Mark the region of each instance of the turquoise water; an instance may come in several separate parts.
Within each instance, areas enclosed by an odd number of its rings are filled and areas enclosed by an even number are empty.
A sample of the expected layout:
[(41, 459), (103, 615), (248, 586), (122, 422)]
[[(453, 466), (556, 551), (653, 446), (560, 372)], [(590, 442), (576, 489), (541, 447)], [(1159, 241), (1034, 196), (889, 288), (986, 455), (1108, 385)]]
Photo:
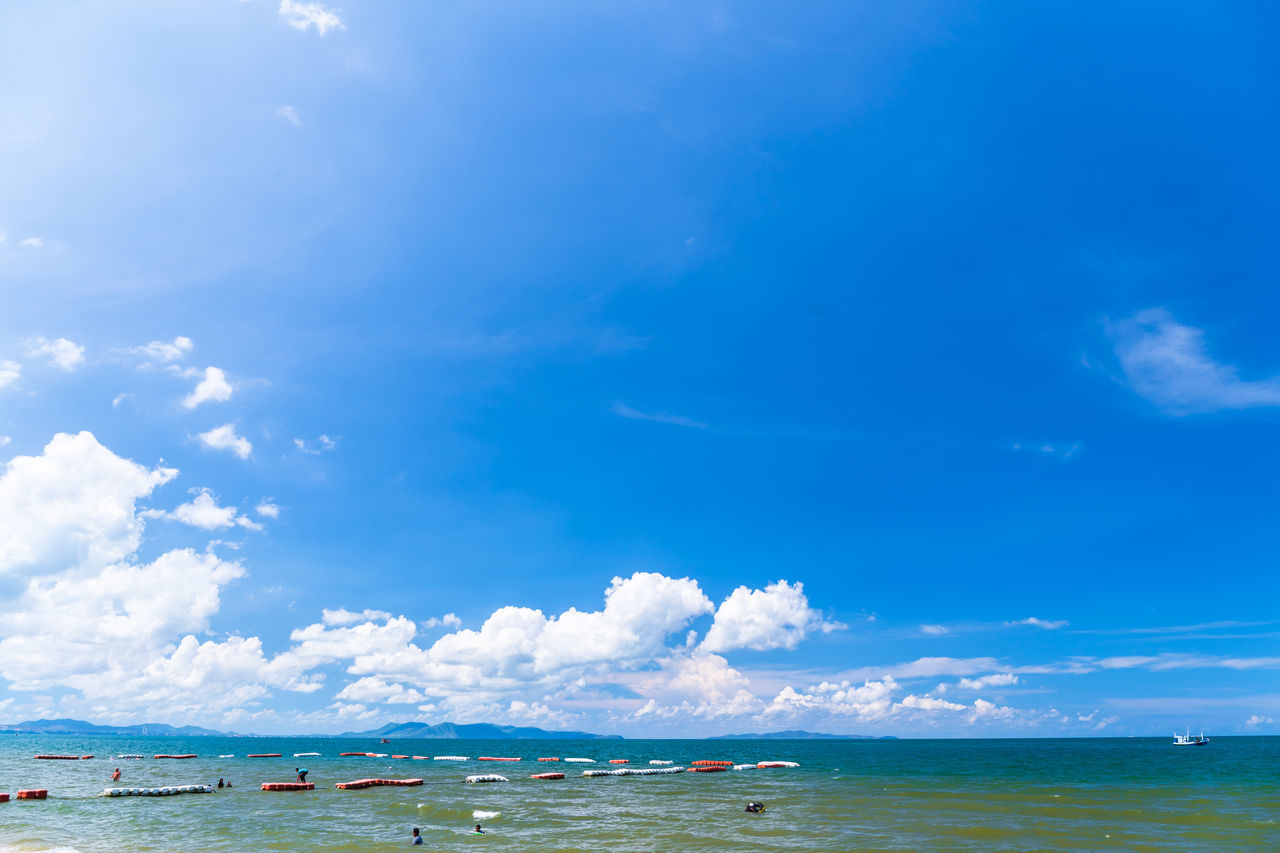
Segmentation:
[[(0, 735), (0, 791), (49, 788), (49, 801), (0, 803), (0, 851), (199, 851), (390, 850), (406, 846), (416, 825), (430, 850), (678, 850), (913, 851), (918, 850), (1207, 851), (1280, 849), (1280, 738), (1215, 738), (1208, 748), (1176, 748), (1166, 739), (823, 741), (536, 741), (368, 740), (280, 738), (174, 738)], [(583, 768), (608, 768), (611, 757), (646, 766), (649, 759), (758, 761), (774, 759), (798, 761), (800, 768), (646, 777), (582, 778)], [(124, 772), (120, 785), (159, 786), (231, 780), (236, 787), (213, 794), (114, 799), (98, 797), (116, 765)], [(449, 762), (337, 757), (340, 752), (523, 756), (520, 763)], [(338, 791), (333, 783), (367, 777), (424, 778), (423, 787)], [(291, 780), (298, 765), (309, 768), (315, 792), (269, 793), (258, 790), (261, 782)], [(511, 783), (465, 785), (466, 774), (501, 772)], [(596, 758), (596, 765), (538, 763), (540, 755)], [(36, 753), (95, 754), (87, 761), (36, 761)], [(565, 781), (532, 781), (531, 772), (565, 771)], [(158, 753), (198, 753), (198, 759), (179, 761), (150, 759)], [(767, 803), (764, 815), (745, 814), (744, 805), (753, 799)], [(249, 752), (281, 752), (280, 759), (247, 759)], [(146, 761), (113, 760), (120, 753), (145, 753)], [(292, 753), (313, 751), (322, 756), (294, 760)], [(479, 821), (490, 834), (468, 834)]]

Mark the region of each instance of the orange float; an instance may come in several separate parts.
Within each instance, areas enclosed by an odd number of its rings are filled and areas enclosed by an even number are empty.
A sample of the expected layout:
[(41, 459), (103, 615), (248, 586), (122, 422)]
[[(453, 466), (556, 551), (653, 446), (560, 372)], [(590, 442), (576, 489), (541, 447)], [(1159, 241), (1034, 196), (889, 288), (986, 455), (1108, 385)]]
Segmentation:
[(551, 780), (558, 779), (565, 779), (565, 773), (553, 772), (548, 773), (532, 774), (529, 778), (536, 779), (547, 779)]
[(281, 782), (277, 783), (262, 783), (261, 790), (266, 791), (309, 791), (315, 789), (315, 784), (310, 782)]
[(521, 761), (521, 757), (489, 757), (481, 756), (476, 760), (483, 761)]
[(45, 800), (47, 797), (47, 789), (29, 789), (17, 791), (15, 798), (19, 800)]

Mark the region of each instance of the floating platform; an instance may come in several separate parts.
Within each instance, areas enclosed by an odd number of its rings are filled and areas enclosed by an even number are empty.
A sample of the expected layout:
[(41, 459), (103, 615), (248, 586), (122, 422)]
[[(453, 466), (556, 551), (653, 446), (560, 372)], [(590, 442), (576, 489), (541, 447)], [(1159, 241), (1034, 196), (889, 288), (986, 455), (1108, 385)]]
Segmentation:
[(421, 786), (423, 782), (421, 778), (403, 779), (385, 779), (369, 778), (334, 784), (334, 788), (342, 790), (356, 790), (382, 786), (405, 787)]
[(261, 790), (266, 791), (310, 791), (315, 789), (315, 784), (311, 782), (296, 782), (291, 782), (261, 783)]
[(101, 796), (114, 797), (137, 796), (167, 796), (197, 793), (214, 793), (214, 787), (210, 785), (184, 785), (180, 786), (142, 787), (113, 787), (104, 789)]

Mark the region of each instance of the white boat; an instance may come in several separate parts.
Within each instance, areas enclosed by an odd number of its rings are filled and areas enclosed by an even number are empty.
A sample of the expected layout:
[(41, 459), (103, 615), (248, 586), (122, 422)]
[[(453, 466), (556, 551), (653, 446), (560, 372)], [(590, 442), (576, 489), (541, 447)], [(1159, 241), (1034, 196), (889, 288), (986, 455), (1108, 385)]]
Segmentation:
[(1211, 741), (1202, 732), (1197, 736), (1191, 736), (1188, 729), (1185, 734), (1179, 734), (1174, 731), (1174, 740), (1173, 745), (1179, 745), (1200, 746), (1207, 745)]

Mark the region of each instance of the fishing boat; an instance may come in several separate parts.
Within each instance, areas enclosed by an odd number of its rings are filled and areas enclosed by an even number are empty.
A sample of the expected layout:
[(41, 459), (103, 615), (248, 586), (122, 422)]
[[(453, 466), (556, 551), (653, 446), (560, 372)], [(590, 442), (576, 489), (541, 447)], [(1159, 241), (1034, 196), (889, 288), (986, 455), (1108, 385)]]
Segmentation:
[(1174, 731), (1174, 740), (1173, 745), (1179, 745), (1202, 746), (1207, 745), (1211, 741), (1202, 732), (1197, 736), (1191, 736), (1188, 729), (1185, 734), (1179, 734)]

